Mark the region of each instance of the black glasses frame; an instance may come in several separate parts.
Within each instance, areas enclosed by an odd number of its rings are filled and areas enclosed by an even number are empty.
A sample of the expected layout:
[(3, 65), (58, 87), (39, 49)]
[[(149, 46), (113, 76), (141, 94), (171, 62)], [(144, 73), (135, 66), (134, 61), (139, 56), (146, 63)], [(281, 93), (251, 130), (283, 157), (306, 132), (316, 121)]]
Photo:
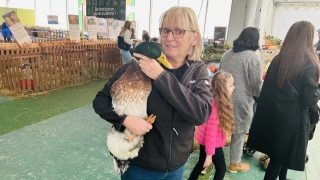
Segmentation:
[[(176, 29), (161, 28), (159, 28), (159, 33), (161, 37), (167, 37), (171, 31), (172, 34), (175, 38), (180, 39), (184, 37), (186, 31), (194, 32), (196, 31), (192, 31), (183, 29), (174, 28)], [(179, 30), (184, 32), (183, 33), (181, 37), (177, 37), (174, 32), (175, 30)], [(165, 35), (162, 34), (163, 29), (166, 29), (170, 31)]]

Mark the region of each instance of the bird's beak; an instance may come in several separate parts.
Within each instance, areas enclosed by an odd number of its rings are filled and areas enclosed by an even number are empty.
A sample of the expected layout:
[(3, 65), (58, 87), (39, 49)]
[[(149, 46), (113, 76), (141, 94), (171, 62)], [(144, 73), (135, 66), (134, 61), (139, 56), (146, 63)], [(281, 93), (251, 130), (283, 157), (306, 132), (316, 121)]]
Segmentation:
[(170, 64), (165, 55), (162, 51), (160, 57), (157, 58), (158, 61), (162, 64), (169, 69), (173, 69), (172, 65)]

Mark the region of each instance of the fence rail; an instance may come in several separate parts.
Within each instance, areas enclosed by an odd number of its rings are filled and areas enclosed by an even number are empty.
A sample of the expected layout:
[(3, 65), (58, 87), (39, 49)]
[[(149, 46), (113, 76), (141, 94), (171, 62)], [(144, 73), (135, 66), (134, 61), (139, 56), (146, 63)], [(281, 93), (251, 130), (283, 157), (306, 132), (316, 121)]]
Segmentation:
[(79, 84), (101, 77), (105, 77), (114, 74), (117, 69), (121, 66), (121, 57), (117, 45), (114, 41), (98, 41), (94, 42), (90, 42), (74, 44), (63, 42), (45, 42), (33, 43), (25, 48), (21, 48), (18, 46), (11, 43), (0, 43), (0, 89), (5, 89), (13, 92), (17, 94), (35, 92), (41, 92)]

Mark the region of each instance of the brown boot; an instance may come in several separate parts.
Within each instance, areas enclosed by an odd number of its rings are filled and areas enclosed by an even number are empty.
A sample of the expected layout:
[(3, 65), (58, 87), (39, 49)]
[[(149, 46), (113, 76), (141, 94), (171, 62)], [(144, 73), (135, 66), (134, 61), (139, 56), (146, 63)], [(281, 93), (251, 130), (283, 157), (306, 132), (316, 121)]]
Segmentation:
[(244, 144), (246, 144), (248, 140), (248, 135), (246, 133), (244, 136)]
[(247, 172), (250, 168), (249, 164), (245, 163), (242, 163), (234, 164), (230, 162), (230, 164), (228, 170), (230, 173), (245, 172)]

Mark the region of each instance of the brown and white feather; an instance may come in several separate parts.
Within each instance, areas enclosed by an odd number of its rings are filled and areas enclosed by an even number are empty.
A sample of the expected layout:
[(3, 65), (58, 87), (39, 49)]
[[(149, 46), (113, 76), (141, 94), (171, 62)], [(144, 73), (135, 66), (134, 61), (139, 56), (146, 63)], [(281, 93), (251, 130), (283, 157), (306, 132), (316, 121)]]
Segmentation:
[[(151, 82), (150, 78), (145, 75), (141, 70), (139, 66), (138, 61), (133, 58), (124, 74), (112, 85), (111, 90), (112, 102), (114, 110), (119, 116), (126, 115), (131, 116), (135, 116), (143, 118), (147, 117), (147, 100), (152, 88)], [(132, 134), (127, 128), (124, 132), (118, 132), (112, 127), (108, 134), (107, 141), (107, 145), (110, 152), (117, 158), (121, 160), (126, 160), (131, 159), (137, 156), (139, 151), (143, 144), (143, 136), (139, 136), (135, 137), (131, 142), (126, 139)]]

